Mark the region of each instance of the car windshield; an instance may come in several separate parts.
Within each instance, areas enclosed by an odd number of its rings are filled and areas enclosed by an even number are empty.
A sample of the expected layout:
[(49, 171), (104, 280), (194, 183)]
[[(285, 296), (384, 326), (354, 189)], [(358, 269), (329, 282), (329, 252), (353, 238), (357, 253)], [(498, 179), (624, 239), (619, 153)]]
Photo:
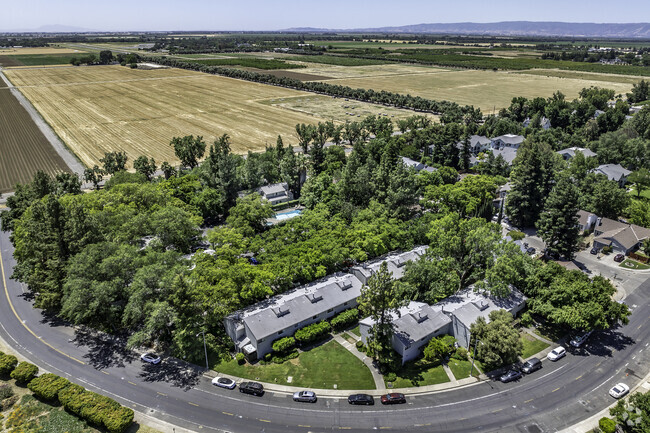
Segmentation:
[(224, 378), (220, 378), (219, 381), (219, 383), (229, 383), (231, 382), (230, 379)]
[(615, 392), (619, 393), (623, 391), (623, 388), (618, 386), (615, 386), (614, 389)]

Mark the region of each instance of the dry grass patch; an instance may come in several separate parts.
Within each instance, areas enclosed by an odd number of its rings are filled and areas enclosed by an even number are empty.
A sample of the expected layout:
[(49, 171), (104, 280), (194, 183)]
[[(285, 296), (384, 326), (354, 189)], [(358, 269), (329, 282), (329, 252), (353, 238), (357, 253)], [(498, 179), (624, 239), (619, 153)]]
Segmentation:
[[(379, 65), (357, 66), (343, 66), (294, 61), (290, 61), (290, 63), (303, 64), (308, 67), (300, 70), (301, 73), (319, 75), (330, 77), (334, 79), (347, 78), (359, 78), (389, 76), (400, 75), (423, 74), (431, 74), (450, 71), (447, 69), (422, 65), (408, 65), (393, 63)], [(398, 92), (402, 94), (407, 92)], [(332, 84), (339, 84), (337, 82)]]
[(518, 74), (552, 77), (584, 80), (591, 82), (601, 82), (600, 86), (606, 86), (610, 83), (615, 83), (632, 84), (637, 83), (643, 78), (636, 76), (628, 76), (613, 74), (606, 74), (586, 72), (552, 69), (535, 69), (518, 72), (511, 72)]
[(140, 155), (154, 157), (158, 163), (166, 160), (173, 164), (178, 162), (169, 143), (172, 137), (192, 134), (202, 135), (208, 144), (225, 132), (231, 136), (234, 152), (244, 153), (250, 150), (262, 150), (266, 144), (274, 144), (279, 133), (290, 142), (295, 139), (295, 124), (300, 123), (315, 123), (326, 119), (260, 102), (271, 99), (311, 95), (309, 93), (179, 69), (149, 70), (134, 70), (118, 66), (97, 66), (93, 67), (7, 70), (6, 74), (34, 105), (59, 135), (87, 166), (97, 164), (106, 151), (125, 150), (131, 162)]
[(531, 75), (505, 72), (481, 71), (461, 71), (457, 71), (370, 77), (329, 80), (328, 83), (349, 86), (355, 88), (370, 88), (420, 96), (428, 99), (453, 101), (463, 105), (467, 104), (480, 107), (484, 113), (491, 113), (494, 108), (498, 109), (509, 106), (513, 97), (518, 96), (533, 97), (549, 97), (558, 89), (570, 99), (577, 97), (580, 90), (585, 87), (596, 86), (614, 89), (616, 93), (625, 93), (630, 91), (632, 85), (614, 80), (606, 82), (584, 78), (578, 79)]
[(0, 55), (53, 55), (74, 54), (83, 53), (83, 51), (77, 49), (69, 48), (40, 47), (39, 47), (28, 47), (24, 48), (0, 48)]

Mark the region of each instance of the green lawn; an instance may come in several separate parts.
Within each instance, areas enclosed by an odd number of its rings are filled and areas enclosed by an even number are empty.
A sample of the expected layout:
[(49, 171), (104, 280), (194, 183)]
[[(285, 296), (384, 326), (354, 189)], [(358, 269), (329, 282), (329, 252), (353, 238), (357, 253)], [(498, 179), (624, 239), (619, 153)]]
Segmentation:
[[(641, 192), (640, 197), (643, 198), (650, 199), (650, 189), (645, 189)], [(632, 191), (629, 192), (629, 195), (634, 198), (638, 198), (637, 195), (636, 188), (634, 187), (632, 187)]]
[(442, 383), (449, 382), (449, 378), (441, 365), (430, 363), (420, 358), (419, 360), (405, 364), (397, 373), (397, 380), (392, 383), (393, 388), (403, 388), (408, 387), (423, 386)]
[(66, 55), (35, 55), (37, 54), (29, 55), (19, 55), (11, 56), (22, 63), (26, 66), (52, 65), (69, 64), (72, 57), (78, 58), (83, 57), (87, 55), (87, 53), (79, 52), (81, 53)]
[(538, 335), (550, 341), (556, 342), (563, 338), (566, 334), (565, 330), (559, 327), (555, 327), (546, 325), (542, 325), (537, 328), (535, 328), (533, 332)]
[[(376, 389), (370, 370), (361, 361), (338, 343), (333, 340), (300, 354), (298, 358), (287, 361), (282, 364), (253, 365), (247, 364), (239, 365), (233, 360), (214, 366), (214, 370), (221, 373), (264, 382), (308, 388), (332, 389), (335, 384), (338, 389)], [(290, 375), (293, 379), (291, 383), (286, 380)]]
[(360, 337), (361, 335), (359, 327), (359, 325), (349, 331), (356, 335)]
[(650, 269), (650, 265), (644, 264), (634, 260), (630, 259), (626, 259), (625, 261), (620, 264), (621, 267), (629, 269), (642, 270), (646, 269)]
[(521, 356), (525, 359), (545, 349), (550, 345), (529, 335), (524, 333), (520, 334), (520, 340), (523, 344), (523, 351)]
[[(470, 377), (471, 362), (467, 360), (458, 360), (451, 358), (448, 365), (454, 375), (455, 379), (461, 379), (465, 378)], [(478, 373), (475, 365), (473, 372), (474, 376)]]

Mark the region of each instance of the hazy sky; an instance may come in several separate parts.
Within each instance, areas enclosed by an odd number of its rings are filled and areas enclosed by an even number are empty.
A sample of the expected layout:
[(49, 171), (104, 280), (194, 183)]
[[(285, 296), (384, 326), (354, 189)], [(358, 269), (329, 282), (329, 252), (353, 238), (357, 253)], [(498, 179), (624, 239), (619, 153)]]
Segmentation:
[(519, 0), (338, 0), (241, 0), (237, 1), (205, 0), (27, 0), (11, 1), (7, 0), (0, 3), (0, 31), (37, 28), (48, 25), (62, 25), (109, 31), (148, 30), (275, 30), (293, 27), (355, 28), (442, 22), (485, 22), (522, 20), (535, 21), (607, 22), (650, 22), (650, 0), (549, 0), (539, 1)]

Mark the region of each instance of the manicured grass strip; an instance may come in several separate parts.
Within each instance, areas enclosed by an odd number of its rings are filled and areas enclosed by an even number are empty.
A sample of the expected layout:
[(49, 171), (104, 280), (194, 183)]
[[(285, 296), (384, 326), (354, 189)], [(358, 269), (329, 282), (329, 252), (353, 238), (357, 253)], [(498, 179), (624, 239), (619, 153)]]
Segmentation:
[[(458, 360), (451, 358), (448, 365), (457, 380), (465, 378), (470, 377), (471, 362), (466, 360)], [(474, 375), (477, 372), (476, 365), (474, 369)]]
[(393, 382), (393, 388), (400, 388), (431, 385), (449, 382), (449, 378), (441, 365), (434, 364), (421, 359), (414, 362), (410, 362), (404, 365), (400, 370), (396, 372), (397, 376), (397, 380)]
[[(270, 383), (317, 389), (332, 389), (335, 384), (338, 389), (375, 389), (374, 383), (371, 372), (362, 362), (337, 342), (333, 340), (302, 353), (297, 358), (281, 364), (253, 365), (247, 364), (239, 366), (235, 360), (217, 365), (213, 368), (218, 372), (239, 377)], [(287, 382), (287, 376), (292, 376), (292, 383)]]
[(359, 327), (359, 325), (349, 331), (356, 335), (360, 337), (361, 335)]
[(524, 348), (521, 356), (525, 359), (545, 349), (549, 346), (548, 344), (531, 336), (527, 334), (520, 334), (520, 340), (522, 341)]
[(636, 261), (634, 260), (628, 259), (626, 260), (620, 264), (621, 267), (629, 269), (641, 270), (650, 269), (650, 265), (644, 264)]
[(268, 70), (281, 69), (293, 69), (304, 68), (307, 66), (295, 64), (285, 62), (281, 60), (240, 57), (241, 58), (217, 59), (201, 59), (193, 60), (193, 62), (210, 66), (237, 66)]

